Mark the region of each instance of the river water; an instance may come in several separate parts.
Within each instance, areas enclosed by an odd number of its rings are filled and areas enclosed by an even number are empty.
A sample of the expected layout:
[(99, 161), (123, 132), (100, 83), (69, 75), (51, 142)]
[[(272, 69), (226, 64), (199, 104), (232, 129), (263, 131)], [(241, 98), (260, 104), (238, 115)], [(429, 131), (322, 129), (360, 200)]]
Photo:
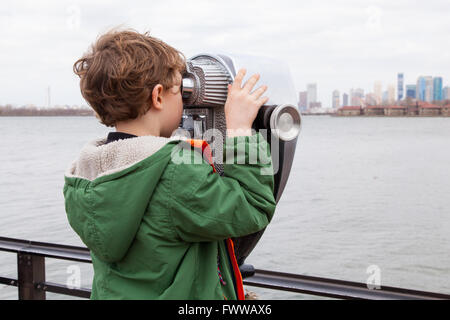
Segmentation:
[[(258, 245), (246, 262), (253, 264), (256, 268), (348, 280), (366, 283), (374, 270), (381, 286), (395, 286), (421, 290), (450, 293), (450, 118), (347, 118), (323, 116), (303, 117), (303, 125), (290, 178), (272, 221)], [(64, 171), (88, 140), (106, 135), (111, 129), (101, 126), (94, 117), (0, 117), (0, 236), (81, 246), (82, 242), (71, 229), (66, 218), (62, 191)], [(65, 284), (75, 267), (80, 267), (81, 287), (90, 287), (93, 273), (91, 265), (47, 259), (46, 280)], [(17, 278), (16, 254), (0, 252), (0, 276)], [(263, 299), (304, 299), (308, 296), (249, 287)], [(0, 299), (17, 299), (17, 288), (0, 285)], [(68, 299), (62, 295), (47, 294), (48, 299)]]

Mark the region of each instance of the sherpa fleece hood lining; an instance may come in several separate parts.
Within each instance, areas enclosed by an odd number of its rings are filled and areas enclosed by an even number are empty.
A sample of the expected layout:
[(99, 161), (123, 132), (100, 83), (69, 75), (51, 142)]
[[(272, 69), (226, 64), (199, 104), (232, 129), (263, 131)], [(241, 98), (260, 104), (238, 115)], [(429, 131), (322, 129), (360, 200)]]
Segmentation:
[(80, 178), (92, 181), (100, 177), (119, 172), (145, 159), (154, 154), (171, 141), (182, 140), (186, 140), (186, 138), (179, 136), (174, 136), (169, 138), (154, 136), (140, 136), (138, 137), (118, 140), (106, 144), (106, 138), (99, 138), (89, 142), (83, 147), (78, 158), (74, 161), (65, 172), (65, 176), (69, 178)]

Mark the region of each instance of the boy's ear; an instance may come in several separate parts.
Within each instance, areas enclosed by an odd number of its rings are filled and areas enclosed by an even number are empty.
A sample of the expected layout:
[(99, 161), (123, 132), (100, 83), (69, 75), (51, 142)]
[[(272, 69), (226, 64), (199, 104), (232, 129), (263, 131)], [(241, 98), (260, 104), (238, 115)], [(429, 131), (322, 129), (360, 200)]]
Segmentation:
[(151, 96), (152, 103), (152, 107), (157, 108), (155, 109), (161, 110), (162, 108), (162, 100), (163, 86), (160, 84), (158, 84), (153, 88), (152, 93), (152, 98)]

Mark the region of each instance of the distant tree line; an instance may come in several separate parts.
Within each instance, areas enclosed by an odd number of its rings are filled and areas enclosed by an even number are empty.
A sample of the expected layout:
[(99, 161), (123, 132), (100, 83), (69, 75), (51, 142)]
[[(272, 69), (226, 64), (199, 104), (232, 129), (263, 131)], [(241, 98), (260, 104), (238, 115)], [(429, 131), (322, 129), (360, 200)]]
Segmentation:
[(39, 109), (35, 107), (12, 107), (10, 104), (5, 106), (0, 106), (0, 116), (94, 116), (94, 112), (90, 109), (80, 108), (61, 108), (57, 107), (48, 109)]

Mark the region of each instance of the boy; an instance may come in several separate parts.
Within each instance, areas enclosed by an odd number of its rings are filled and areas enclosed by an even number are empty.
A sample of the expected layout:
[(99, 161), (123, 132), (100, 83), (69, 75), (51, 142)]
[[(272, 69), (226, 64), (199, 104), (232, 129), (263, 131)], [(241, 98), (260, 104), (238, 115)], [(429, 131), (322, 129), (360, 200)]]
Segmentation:
[[(261, 168), (271, 169), (271, 163), (241, 164), (225, 164), (223, 177), (216, 173), (211, 165), (202, 159), (201, 153), (188, 148), (179, 148), (179, 153), (186, 153), (197, 161), (192, 164), (175, 164), (171, 155), (181, 140), (170, 136), (180, 123), (183, 108), (180, 88), (185, 62), (178, 51), (158, 39), (132, 31), (111, 31), (101, 36), (87, 53), (74, 64), (74, 71), (80, 78), (81, 92), (102, 123), (117, 128), (104, 139), (97, 139), (86, 145), (78, 158), (65, 173), (64, 197), (69, 223), (91, 251), (94, 272), (91, 299), (243, 299), (242, 279), (236, 263), (230, 238), (250, 234), (262, 229), (270, 222), (275, 209), (272, 175), (260, 175)], [(267, 88), (263, 86), (251, 92), (258, 79), (257, 74), (242, 85), (245, 70), (240, 70), (229, 90), (225, 108), (227, 127), (227, 146), (245, 144), (246, 149), (268, 143), (263, 139), (251, 139), (251, 126), (261, 105), (267, 101), (267, 97), (261, 97)], [(237, 131), (246, 137), (236, 138)]]

